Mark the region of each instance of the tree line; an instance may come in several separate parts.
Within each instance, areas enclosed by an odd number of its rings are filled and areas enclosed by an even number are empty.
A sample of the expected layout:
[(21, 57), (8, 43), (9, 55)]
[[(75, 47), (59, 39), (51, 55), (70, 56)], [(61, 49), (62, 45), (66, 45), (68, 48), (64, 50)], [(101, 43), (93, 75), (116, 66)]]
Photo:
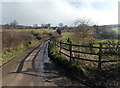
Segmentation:
[(54, 27), (50, 25), (52, 24), (48, 23), (42, 24), (40, 26), (37, 24), (33, 24), (33, 26), (29, 26), (21, 25), (18, 24), (17, 20), (13, 20), (12, 22), (2, 25), (2, 28), (5, 29), (40, 29), (44, 28), (51, 29), (58, 29), (58, 28), (62, 30), (67, 27), (69, 27), (67, 25), (63, 25), (63, 23), (59, 23), (58, 26), (54, 26)]

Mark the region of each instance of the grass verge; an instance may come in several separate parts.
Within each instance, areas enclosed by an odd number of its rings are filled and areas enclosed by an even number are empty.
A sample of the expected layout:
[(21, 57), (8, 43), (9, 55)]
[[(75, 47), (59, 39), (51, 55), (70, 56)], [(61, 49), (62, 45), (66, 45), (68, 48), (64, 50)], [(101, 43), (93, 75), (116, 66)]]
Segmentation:
[(71, 62), (66, 59), (65, 58), (65, 57), (59, 54), (53, 45), (53, 43), (49, 43), (48, 52), (49, 57), (57, 64), (59, 65), (68, 72), (72, 72), (70, 73), (78, 75), (83, 75), (83, 73), (82, 69), (75, 64)]
[(59, 54), (53, 44), (54, 43), (49, 42), (48, 51), (48, 55), (53, 62), (54, 62), (64, 70), (69, 76), (74, 78), (78, 80), (83, 84), (89, 87), (93, 87), (97, 85), (93, 84), (95, 83), (93, 82), (86, 76), (85, 72), (86, 70), (84, 68), (80, 67), (74, 63), (69, 61), (63, 56)]
[(31, 43), (26, 45), (26, 46), (21, 47), (23, 48), (18, 48), (14, 50), (7, 51), (2, 54), (2, 58), (0, 58), (2, 60), (13, 57), (14, 56), (17, 54), (22, 52), (28, 48), (35, 44), (37, 44), (37, 41), (31, 41)]

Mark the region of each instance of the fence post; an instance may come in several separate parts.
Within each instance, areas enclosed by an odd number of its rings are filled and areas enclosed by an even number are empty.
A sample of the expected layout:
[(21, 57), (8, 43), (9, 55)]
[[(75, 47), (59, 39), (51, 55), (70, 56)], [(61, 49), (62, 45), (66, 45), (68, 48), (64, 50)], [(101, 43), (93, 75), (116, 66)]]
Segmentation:
[(99, 51), (99, 55), (98, 66), (98, 70), (101, 70), (101, 66), (102, 62), (101, 63), (102, 55), (102, 44), (100, 43)]
[(54, 38), (52, 41), (53, 45), (55, 41), (55, 40)]
[(69, 49), (70, 53), (70, 61), (71, 63), (72, 55), (72, 41), (70, 41)]
[(53, 40), (53, 44), (55, 47), (55, 40)]
[(89, 44), (90, 48), (90, 53), (93, 53), (93, 48), (92, 50), (93, 44), (91, 43)]
[(56, 48), (56, 43), (57, 43), (55, 39), (54, 45)]
[(61, 51), (62, 47), (61, 49), (62, 40), (60, 40), (60, 48), (59, 52), (61, 55)]

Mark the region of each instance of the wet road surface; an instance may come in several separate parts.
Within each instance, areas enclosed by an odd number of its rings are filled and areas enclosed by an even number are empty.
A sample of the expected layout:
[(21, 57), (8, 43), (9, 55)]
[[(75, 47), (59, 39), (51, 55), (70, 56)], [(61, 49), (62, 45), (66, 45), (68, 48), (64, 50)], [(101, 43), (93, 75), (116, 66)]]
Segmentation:
[(14, 58), (14, 59), (2, 66), (2, 86), (85, 86), (76, 80), (72, 79), (65, 74), (63, 73), (65, 73), (61, 68), (56, 65), (49, 59), (48, 54), (47, 47), (48, 49), (48, 41), (44, 41), (42, 42), (41, 42), (37, 45), (28, 50)]

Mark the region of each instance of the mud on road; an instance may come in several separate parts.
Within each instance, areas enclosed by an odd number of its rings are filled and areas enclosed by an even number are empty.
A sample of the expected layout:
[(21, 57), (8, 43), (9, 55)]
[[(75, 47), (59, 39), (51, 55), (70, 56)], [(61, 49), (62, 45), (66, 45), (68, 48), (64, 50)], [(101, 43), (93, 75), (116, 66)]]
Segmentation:
[(85, 86), (78, 81), (67, 76), (63, 70), (51, 61), (49, 57), (48, 56), (48, 52), (47, 50), (48, 46), (48, 42), (50, 41), (42, 41), (37, 45), (32, 48), (27, 50), (27, 51), (22, 54), (15, 57), (16, 58), (7, 63), (3, 66), (2, 67), (2, 86)]

